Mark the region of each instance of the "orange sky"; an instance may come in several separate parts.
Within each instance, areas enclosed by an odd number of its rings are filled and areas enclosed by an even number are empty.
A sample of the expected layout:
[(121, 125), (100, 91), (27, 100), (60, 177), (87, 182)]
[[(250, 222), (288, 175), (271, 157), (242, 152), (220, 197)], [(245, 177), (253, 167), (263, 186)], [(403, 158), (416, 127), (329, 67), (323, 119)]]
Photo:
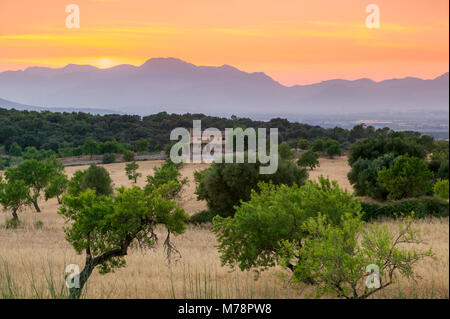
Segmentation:
[[(198, 65), (218, 65), (229, 64), (248, 72), (262, 71), (282, 83), (288, 85), (310, 83), (333, 78), (353, 79), (367, 77), (377, 80), (395, 77), (414, 76), (430, 79), (449, 70), (449, 4), (447, 0), (277, 0), (42, 0), (0, 0), (0, 71), (12, 69), (22, 69), (31, 65), (38, 65), (58, 67), (69, 63), (90, 64), (100, 67), (107, 67), (123, 63), (139, 65), (151, 57), (176, 57)], [(365, 25), (366, 15), (365, 6), (373, 2), (380, 7), (381, 19), (381, 29), (368, 29)], [(72, 2), (80, 6), (81, 29), (68, 29), (65, 25), (66, 16), (65, 7)]]

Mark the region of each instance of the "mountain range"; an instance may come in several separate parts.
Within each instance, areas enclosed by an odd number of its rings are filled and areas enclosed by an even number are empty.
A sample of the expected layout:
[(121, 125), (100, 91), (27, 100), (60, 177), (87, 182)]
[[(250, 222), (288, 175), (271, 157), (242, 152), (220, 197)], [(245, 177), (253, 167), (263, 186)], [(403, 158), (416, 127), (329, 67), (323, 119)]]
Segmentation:
[(62, 68), (30, 67), (24, 70), (0, 72), (0, 98), (0, 106), (10, 107), (75, 110), (94, 109), (98, 112), (107, 113), (113, 112), (146, 115), (164, 111), (178, 113), (204, 113), (214, 115), (251, 115), (260, 116), (266, 114), (346, 114), (372, 112), (448, 112), (449, 94), (449, 76), (448, 72), (433, 79), (422, 79), (410, 77), (399, 79), (391, 79), (378, 82), (368, 79), (359, 79), (353, 81), (338, 79), (307, 85), (284, 86), (263, 73), (247, 73), (229, 65), (217, 66), (199, 66), (174, 58), (151, 58), (141, 66), (123, 65), (102, 69), (87, 65), (78, 65), (70, 64)]

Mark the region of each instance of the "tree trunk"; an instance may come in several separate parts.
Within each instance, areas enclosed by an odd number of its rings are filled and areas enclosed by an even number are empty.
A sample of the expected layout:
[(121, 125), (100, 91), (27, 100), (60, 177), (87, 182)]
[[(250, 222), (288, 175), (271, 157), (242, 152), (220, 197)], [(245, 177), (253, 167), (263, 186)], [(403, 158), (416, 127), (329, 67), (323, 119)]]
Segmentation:
[(36, 211), (36, 212), (40, 213), (41, 211), (39, 206), (38, 205), (37, 200), (33, 200), (32, 202)]
[(18, 221), (19, 221), (19, 219), (17, 213), (17, 209), (14, 209), (12, 213), (13, 219), (13, 220)]
[(58, 204), (62, 204), (61, 197), (60, 199), (59, 195), (56, 196), (58, 203)]
[(70, 294), (69, 298), (72, 299), (80, 299), (84, 287), (87, 282), (95, 267), (96, 266), (92, 264), (92, 261), (87, 261), (83, 270), (80, 272), (79, 277), (79, 287), (74, 287), (69, 289)]

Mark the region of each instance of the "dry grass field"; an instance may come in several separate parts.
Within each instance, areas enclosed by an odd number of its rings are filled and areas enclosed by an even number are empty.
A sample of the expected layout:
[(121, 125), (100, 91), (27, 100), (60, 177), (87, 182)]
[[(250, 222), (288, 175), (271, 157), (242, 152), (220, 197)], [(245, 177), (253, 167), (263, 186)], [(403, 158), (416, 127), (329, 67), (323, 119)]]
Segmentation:
[[(84, 297), (91, 298), (300, 298), (308, 297), (308, 291), (300, 291), (289, 288), (283, 280), (281, 269), (274, 269), (266, 272), (255, 282), (253, 273), (234, 271), (221, 267), (214, 236), (210, 231), (210, 226), (190, 226), (183, 235), (173, 238), (175, 244), (183, 257), (170, 265), (166, 261), (161, 241), (154, 250), (146, 251), (134, 248), (127, 257), (127, 266), (107, 275), (100, 275), (96, 272), (90, 277)], [(57, 214), (58, 205), (55, 199), (46, 202), (42, 198), (40, 202), (42, 213), (38, 214), (29, 209), (20, 213), (20, 217), (23, 223), (20, 228), (13, 230), (0, 227), (0, 297), (38, 298), (62, 297), (63, 277), (66, 264), (76, 264), (83, 265), (83, 256), (76, 255), (72, 247), (65, 241), (62, 229), (64, 222), (62, 217)], [(435, 253), (437, 258), (423, 261), (416, 268), (417, 272), (422, 278), (415, 283), (404, 280), (375, 296), (381, 298), (449, 298), (449, 219), (445, 219), (431, 219), (416, 221), (414, 225), (422, 230), (422, 236)], [(351, 190), (346, 175), (349, 168), (345, 157), (333, 159), (321, 159), (320, 168), (310, 173), (310, 178), (315, 179), (321, 174), (338, 181), (341, 186)], [(188, 213), (192, 214), (206, 208), (205, 203), (197, 201), (194, 191), (193, 171), (207, 168), (207, 164), (187, 164), (182, 169), (182, 174), (190, 180), (183, 193), (180, 203)], [(124, 163), (106, 165), (116, 186), (131, 186), (124, 172)], [(142, 177), (137, 184), (143, 186), (145, 182), (145, 176), (151, 174), (155, 165), (161, 165), (161, 161), (139, 162)], [(66, 167), (66, 173), (70, 176), (76, 171), (87, 167)], [(8, 212), (0, 214), (0, 226), (10, 217)], [(396, 221), (386, 220), (382, 222), (394, 227)], [(42, 228), (37, 224), (42, 221)], [(160, 232), (162, 239), (165, 234)]]

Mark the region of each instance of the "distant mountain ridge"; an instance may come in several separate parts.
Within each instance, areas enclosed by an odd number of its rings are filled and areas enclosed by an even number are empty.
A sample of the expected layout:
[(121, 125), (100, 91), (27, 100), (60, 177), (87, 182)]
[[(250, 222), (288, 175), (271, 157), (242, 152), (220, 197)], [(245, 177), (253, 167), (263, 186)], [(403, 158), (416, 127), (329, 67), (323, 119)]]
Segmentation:
[(21, 71), (6, 71), (0, 73), (0, 97), (24, 105), (48, 106), (52, 108), (79, 109), (93, 109), (146, 115), (164, 111), (177, 113), (236, 114), (250, 114), (261, 115), (269, 113), (292, 114), (331, 114), (371, 112), (443, 111), (448, 110), (449, 96), (449, 72), (430, 80), (409, 77), (401, 79), (393, 79), (376, 82), (370, 79), (346, 80), (336, 79), (308, 85), (285, 86), (277, 82), (262, 72), (248, 73), (228, 65), (216, 66), (199, 66), (174, 58), (151, 58), (141, 66), (121, 65), (106, 69), (99, 69), (93, 66), (70, 64), (62, 68), (31, 67)]

